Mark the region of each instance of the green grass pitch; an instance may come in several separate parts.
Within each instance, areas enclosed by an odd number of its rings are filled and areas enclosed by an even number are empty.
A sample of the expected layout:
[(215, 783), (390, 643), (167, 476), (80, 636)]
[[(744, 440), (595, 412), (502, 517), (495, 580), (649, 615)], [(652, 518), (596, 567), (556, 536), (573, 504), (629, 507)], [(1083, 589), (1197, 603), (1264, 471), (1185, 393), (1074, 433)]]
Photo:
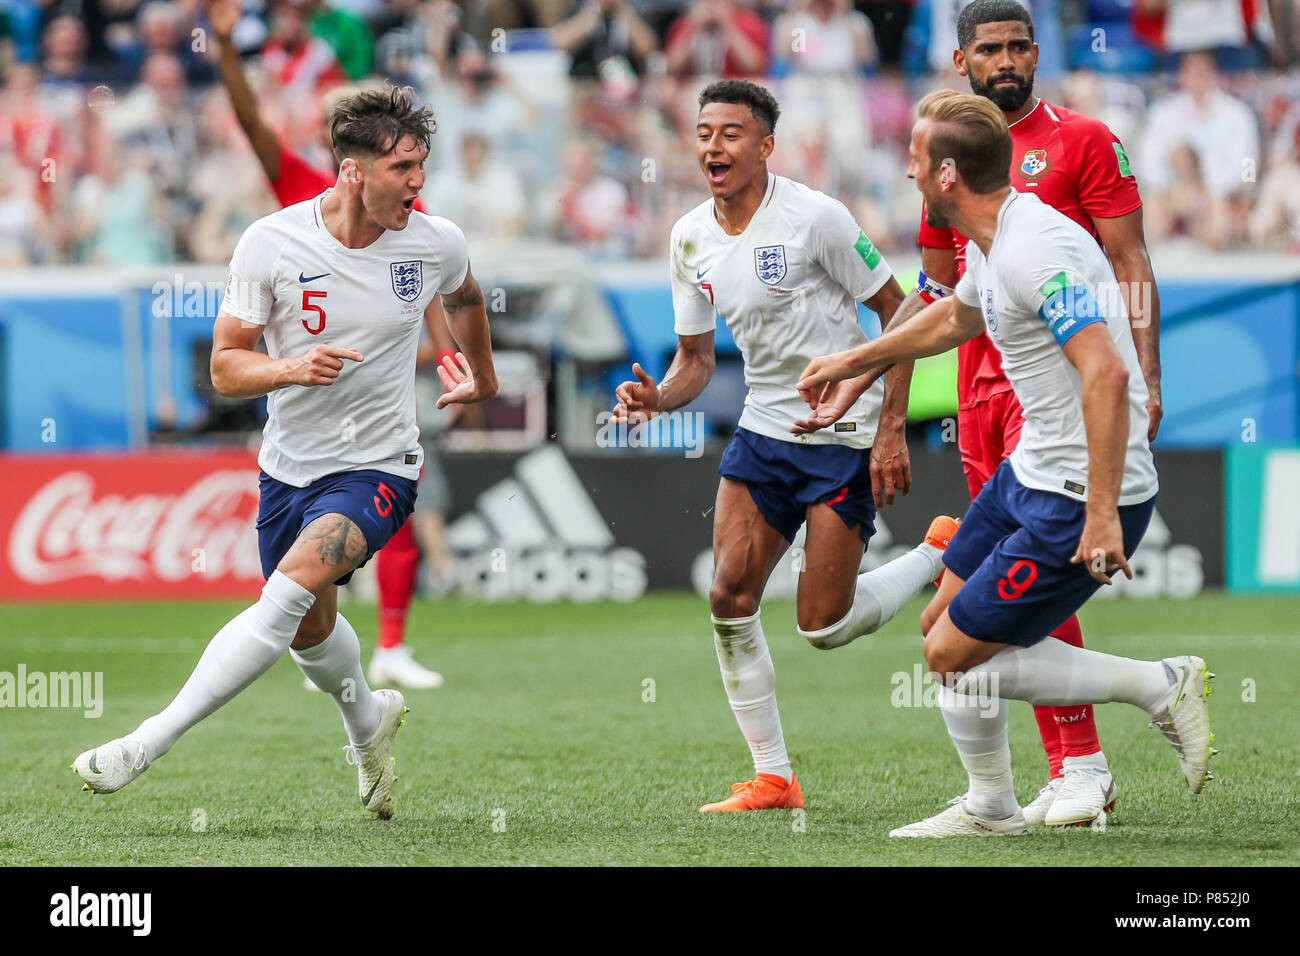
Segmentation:
[[(67, 766), (79, 751), (126, 732), (171, 699), (209, 638), (240, 606), (220, 603), (0, 607), (0, 671), (103, 671), (105, 705), (99, 720), (70, 709), (0, 709), (0, 863), (96, 865), (542, 864), (1207, 865), (1296, 864), (1300, 796), (1295, 691), (1300, 682), (1296, 599), (1207, 596), (1184, 602), (1095, 602), (1082, 613), (1089, 647), (1149, 658), (1194, 651), (1217, 672), (1210, 719), (1223, 752), (1212, 765), (1217, 777), (1198, 798), (1187, 793), (1172, 750), (1139, 712), (1121, 704), (1097, 710), (1102, 740), (1123, 793), (1106, 829), (1036, 830), (1018, 839), (890, 841), (887, 830), (939, 811), (965, 780), (937, 710), (893, 706), (891, 676), (919, 663), (918, 600), (879, 633), (834, 652), (816, 652), (795, 635), (792, 604), (772, 602), (764, 608), (788, 746), (805, 795), (806, 811), (700, 815), (695, 808), (729, 793), (729, 783), (750, 777), (749, 759), (720, 685), (705, 603), (690, 595), (654, 595), (634, 604), (531, 606), (417, 602), (409, 629), (418, 654), (448, 677), (443, 690), (407, 693), (411, 714), (396, 743), (398, 814), (385, 824), (360, 809), (338, 714), (329, 698), (302, 690), (298, 672), (287, 658), (227, 707), (199, 726), (126, 791), (107, 797), (85, 794)], [(1030, 707), (1012, 703), (1011, 730), (1017, 792), (1026, 803), (1044, 781), (1045, 768)], [(345, 610), (369, 646), (376, 629), (373, 606), (352, 605)]]

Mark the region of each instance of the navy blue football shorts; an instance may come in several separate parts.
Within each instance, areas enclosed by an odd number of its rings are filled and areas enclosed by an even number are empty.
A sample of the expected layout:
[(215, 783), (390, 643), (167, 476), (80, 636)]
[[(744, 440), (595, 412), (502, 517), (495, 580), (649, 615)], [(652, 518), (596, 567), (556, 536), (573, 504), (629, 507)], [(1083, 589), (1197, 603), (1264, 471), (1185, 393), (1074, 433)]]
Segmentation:
[[(1032, 647), (1077, 611), (1102, 585), (1088, 573), (1086, 563), (1069, 563), (1076, 552), (1085, 522), (1086, 504), (1063, 495), (1029, 488), (1019, 482), (1009, 460), (1003, 460), (968, 511), (942, 558), (946, 567), (966, 582), (948, 607), (949, 619), (964, 633), (979, 640)], [(1118, 508), (1126, 557), (1131, 558), (1145, 532), (1155, 508), (1155, 495), (1146, 502)]]
[(810, 444), (774, 439), (739, 427), (724, 452), (719, 467), (720, 476), (745, 484), (764, 519), (788, 541), (792, 541), (805, 520), (808, 507), (820, 503), (830, 506), (850, 529), (857, 528), (866, 543), (875, 532), (874, 521), (876, 514), (869, 467), (871, 450), (832, 444)]
[[(342, 514), (354, 522), (362, 531), (368, 546), (367, 560), (381, 549), (406, 521), (415, 505), (417, 481), (378, 470), (358, 470), (327, 475), (302, 488), (283, 483), (262, 472), (259, 479), (258, 541), (263, 575), (268, 578), (305, 527), (317, 518), (330, 513)], [(337, 579), (336, 584), (348, 584), (353, 571)]]

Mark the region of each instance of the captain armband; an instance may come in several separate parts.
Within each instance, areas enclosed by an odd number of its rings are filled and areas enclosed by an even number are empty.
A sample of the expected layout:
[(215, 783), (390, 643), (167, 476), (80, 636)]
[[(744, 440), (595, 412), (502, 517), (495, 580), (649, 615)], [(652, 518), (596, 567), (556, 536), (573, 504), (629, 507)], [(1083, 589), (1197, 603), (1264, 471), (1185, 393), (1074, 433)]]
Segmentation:
[(953, 294), (954, 289), (944, 285), (930, 278), (922, 271), (918, 277), (916, 290), (922, 299), (928, 304), (936, 300)]

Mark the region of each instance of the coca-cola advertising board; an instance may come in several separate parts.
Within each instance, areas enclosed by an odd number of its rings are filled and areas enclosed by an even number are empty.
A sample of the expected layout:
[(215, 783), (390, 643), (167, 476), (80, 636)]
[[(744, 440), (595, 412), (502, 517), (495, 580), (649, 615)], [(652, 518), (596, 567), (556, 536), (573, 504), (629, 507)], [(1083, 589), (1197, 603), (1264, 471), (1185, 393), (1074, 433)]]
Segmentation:
[(228, 597), (256, 595), (262, 583), (255, 527), (258, 496), (258, 467), (252, 453), (226, 451), (175, 451), (132, 454), (0, 455), (0, 600), (33, 600)]

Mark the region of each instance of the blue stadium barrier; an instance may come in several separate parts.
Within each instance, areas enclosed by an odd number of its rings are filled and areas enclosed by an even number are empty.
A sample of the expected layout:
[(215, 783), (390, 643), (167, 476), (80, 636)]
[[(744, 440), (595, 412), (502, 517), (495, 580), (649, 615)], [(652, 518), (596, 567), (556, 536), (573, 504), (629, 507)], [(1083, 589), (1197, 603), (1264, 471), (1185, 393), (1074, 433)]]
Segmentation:
[[(0, 410), (4, 449), (118, 449), (143, 446), (165, 400), (173, 405), (178, 427), (193, 426), (205, 407), (193, 384), (203, 368), (202, 350), (209, 339), (217, 295), (195, 306), (187, 296), (187, 313), (169, 315), (147, 285), (126, 291), (69, 293), (64, 286), (49, 292), (0, 293)], [(1165, 416), (1158, 444), (1163, 447), (1231, 447), (1245, 440), (1281, 444), (1300, 442), (1300, 282), (1161, 281), (1163, 381)], [(608, 371), (610, 389), (625, 377), (630, 360), (640, 361), (652, 375), (661, 376), (675, 348), (671, 296), (666, 282), (612, 284), (604, 290), (628, 345), (629, 359)], [(715, 346), (722, 357), (738, 354), (726, 325), (719, 322)], [(874, 316), (861, 309), (864, 329), (878, 332)]]

